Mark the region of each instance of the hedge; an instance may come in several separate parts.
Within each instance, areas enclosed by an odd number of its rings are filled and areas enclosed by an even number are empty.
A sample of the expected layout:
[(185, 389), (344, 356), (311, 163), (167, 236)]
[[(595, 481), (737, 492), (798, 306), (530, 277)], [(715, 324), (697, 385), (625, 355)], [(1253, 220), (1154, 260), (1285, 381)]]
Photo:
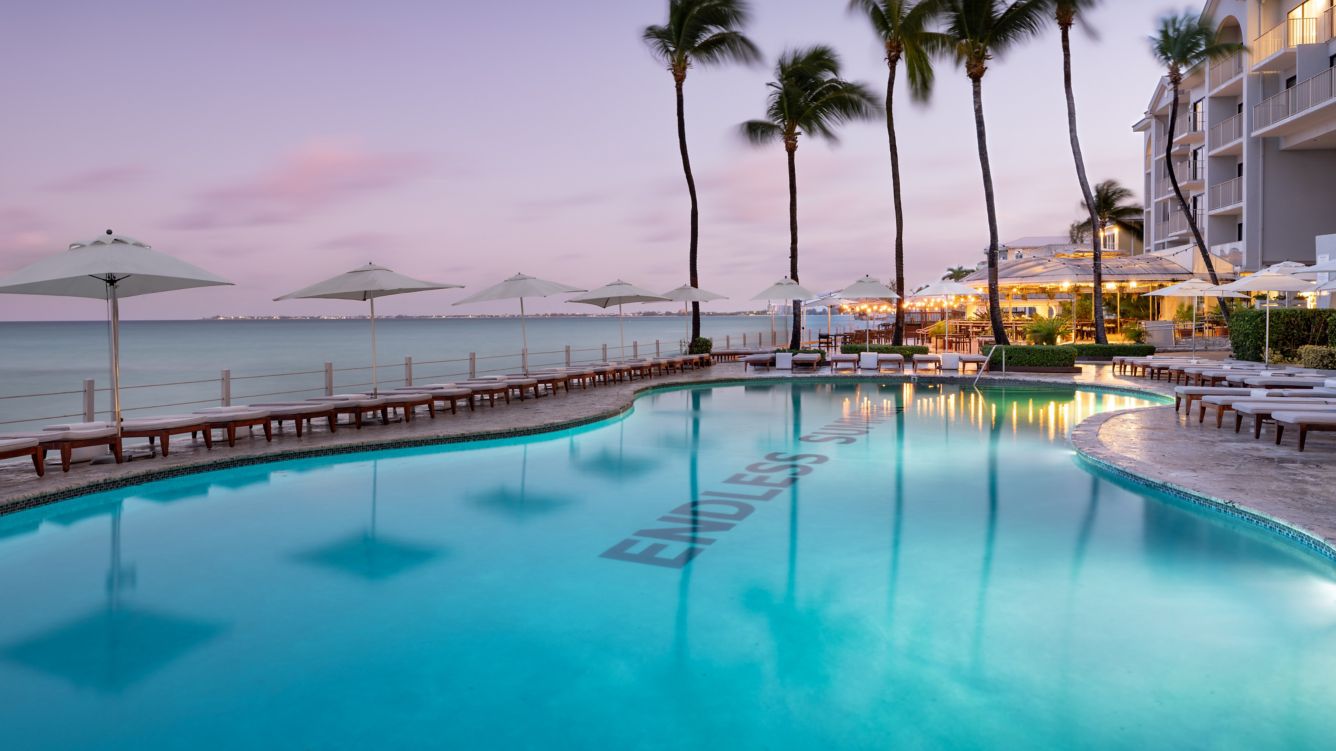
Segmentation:
[(1078, 358), (1107, 360), (1117, 356), (1126, 356), (1141, 357), (1153, 355), (1156, 351), (1156, 346), (1145, 344), (1110, 344), (1106, 345), (1092, 344), (1075, 344), (1066, 346), (1075, 348)]
[(1305, 345), (1298, 348), (1300, 362), (1304, 367), (1325, 370), (1336, 370), (1336, 347), (1331, 347), (1316, 345)]
[[(1273, 358), (1278, 355), (1285, 360), (1297, 360), (1299, 347), (1307, 345), (1336, 346), (1336, 309), (1308, 309), (1282, 308), (1271, 310), (1270, 339)], [(1264, 352), (1265, 330), (1265, 310), (1246, 309), (1233, 311), (1230, 320), (1230, 338), (1234, 357), (1242, 360), (1261, 361)]]
[(842, 354), (857, 354), (867, 351), (883, 354), (899, 354), (908, 359), (917, 354), (929, 354), (929, 346), (898, 346), (874, 344), (870, 346), (858, 344), (846, 344), (841, 347)]
[(705, 337), (698, 337), (690, 342), (688, 346), (688, 354), (711, 354), (713, 346), (713, 340)]
[(1001, 369), (1004, 352), (1006, 367), (1036, 367), (1071, 368), (1075, 366), (1077, 351), (1074, 347), (1066, 346), (996, 345), (989, 350), (1000, 348), (1003, 351), (994, 353), (990, 368)]

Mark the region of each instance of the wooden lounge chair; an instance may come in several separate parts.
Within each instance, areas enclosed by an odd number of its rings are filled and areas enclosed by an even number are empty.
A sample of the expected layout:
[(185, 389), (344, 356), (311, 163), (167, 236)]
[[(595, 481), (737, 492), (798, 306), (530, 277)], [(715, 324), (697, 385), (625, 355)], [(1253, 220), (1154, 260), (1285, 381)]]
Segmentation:
[(970, 354), (959, 354), (960, 371), (964, 374), (967, 365), (973, 365), (975, 372), (986, 372), (989, 367), (989, 359), (986, 355)]
[(1214, 409), (1216, 413), (1216, 428), (1222, 427), (1224, 414), (1234, 409), (1235, 405), (1249, 404), (1260, 401), (1265, 402), (1272, 401), (1305, 405), (1312, 404), (1322, 404), (1329, 403), (1327, 399), (1276, 395), (1209, 395), (1202, 397), (1199, 403), (1199, 424), (1204, 422), (1204, 416), (1208, 409)]
[(1298, 448), (1300, 452), (1305, 450), (1308, 431), (1336, 431), (1336, 410), (1329, 412), (1313, 412), (1309, 411), (1283, 412), (1273, 413), (1272, 418), (1276, 424), (1276, 444), (1280, 445), (1285, 427), (1295, 427), (1298, 431)]
[(52, 434), (51, 438), (39, 437), (39, 441), (48, 449), (54, 448), (60, 452), (62, 471), (68, 473), (73, 459), (73, 451), (82, 448), (89, 448), (105, 446), (109, 448), (118, 464), (123, 462), (122, 443), (119, 432), (115, 427), (101, 422), (65, 424), (45, 427), (40, 435)]
[(41, 477), (45, 475), (45, 449), (38, 438), (1, 438), (0, 443), (0, 460), (4, 460), (26, 456), (30, 457), (37, 475)]
[(822, 357), (820, 354), (806, 353), (793, 354), (792, 365), (792, 369), (796, 372), (800, 370), (804, 370), (810, 372), (815, 372), (820, 365)]
[(746, 356), (741, 359), (744, 366), (744, 372), (749, 366), (753, 369), (769, 369), (773, 367), (774, 361), (774, 353), (766, 353), (764, 354), (755, 354)]
[(253, 408), (268, 410), (277, 430), (282, 431), (284, 421), (292, 421), (298, 438), (303, 436), (304, 429), (309, 429), (313, 420), (322, 419), (326, 420), (329, 431), (333, 433), (337, 431), (337, 415), (332, 407), (327, 404), (307, 402), (279, 402), (277, 403), (259, 403), (247, 405)]
[(1236, 433), (1241, 429), (1242, 420), (1246, 417), (1250, 417), (1254, 420), (1253, 427), (1253, 439), (1259, 439), (1262, 427), (1265, 422), (1273, 418), (1275, 414), (1287, 412), (1301, 412), (1315, 413), (1336, 412), (1336, 404), (1295, 403), (1294, 400), (1279, 400), (1265, 399), (1251, 402), (1239, 402), (1234, 405)]
[(913, 369), (916, 374), (923, 370), (928, 370), (940, 373), (942, 369), (941, 357), (937, 355), (927, 354), (915, 354), (912, 358)]
[(207, 419), (195, 413), (195, 415), (169, 415), (127, 419), (122, 421), (121, 432), (122, 439), (129, 438), (147, 438), (151, 448), (156, 446), (162, 457), (169, 457), (171, 435), (184, 434), (202, 434), (206, 448), (212, 450), (212, 437)]
[(207, 430), (222, 430), (225, 434), (230, 448), (235, 446), (237, 431), (241, 428), (262, 427), (267, 442), (272, 441), (273, 428), (270, 414), (267, 410), (248, 407), (218, 407), (197, 410), (195, 414), (202, 415), (207, 419)]
[(858, 355), (841, 353), (836, 353), (829, 356), (829, 358), (832, 373), (842, 370), (856, 371), (859, 360)]

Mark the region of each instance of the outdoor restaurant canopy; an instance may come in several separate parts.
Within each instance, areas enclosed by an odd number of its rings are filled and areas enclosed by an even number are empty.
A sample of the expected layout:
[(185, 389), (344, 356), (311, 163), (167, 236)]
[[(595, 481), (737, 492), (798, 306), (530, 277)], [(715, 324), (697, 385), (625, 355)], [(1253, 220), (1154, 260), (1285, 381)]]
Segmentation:
[[(1039, 287), (1093, 283), (1093, 264), (1090, 258), (1043, 257), (1018, 259), (1001, 263), (998, 270), (1000, 286)], [(1192, 272), (1177, 262), (1160, 256), (1150, 254), (1127, 257), (1108, 257), (1103, 260), (1103, 282), (1108, 283), (1126, 283), (1135, 282), (1139, 284), (1168, 283), (1184, 281), (1193, 277)], [(976, 286), (988, 284), (987, 269), (980, 269), (964, 279), (965, 284)]]

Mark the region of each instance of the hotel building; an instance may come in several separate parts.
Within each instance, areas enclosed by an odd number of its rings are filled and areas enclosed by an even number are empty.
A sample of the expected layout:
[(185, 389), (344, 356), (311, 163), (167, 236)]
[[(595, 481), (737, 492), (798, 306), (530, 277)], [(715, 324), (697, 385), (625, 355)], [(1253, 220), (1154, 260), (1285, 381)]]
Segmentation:
[[(1179, 115), (1170, 158), (1211, 252), (1241, 270), (1252, 271), (1281, 261), (1313, 262), (1336, 251), (1336, 80), (1336, 16), (1331, 0), (1209, 0), (1204, 9), (1224, 40), (1245, 43), (1248, 51), (1186, 71), (1180, 90)], [(1160, 79), (1145, 115), (1133, 128), (1144, 135), (1145, 251), (1196, 250), (1193, 237), (1168, 180), (1164, 160), (1172, 94), (1167, 78)]]

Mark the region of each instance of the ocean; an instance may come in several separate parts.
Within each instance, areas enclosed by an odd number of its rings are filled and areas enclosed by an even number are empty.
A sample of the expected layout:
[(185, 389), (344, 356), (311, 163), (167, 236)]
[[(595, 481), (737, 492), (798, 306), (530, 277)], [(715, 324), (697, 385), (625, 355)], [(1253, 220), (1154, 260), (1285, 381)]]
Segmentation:
[[(325, 362), (334, 364), (336, 391), (366, 390), (371, 382), (369, 322), (365, 320), (212, 320), (123, 322), (121, 332), (123, 404), (129, 416), (188, 411), (220, 402), (222, 370), (231, 370), (233, 403), (301, 399), (323, 392)], [(107, 328), (106, 322), (0, 322), (0, 432), (29, 429), (43, 422), (71, 421), (83, 413), (83, 380), (94, 379), (98, 412), (110, 410)], [(403, 385), (405, 357), (412, 357), (415, 383), (455, 380), (469, 375), (468, 353), (477, 354), (476, 373), (516, 372), (520, 367), (520, 321), (516, 318), (378, 319), (378, 380), (383, 387)], [(600, 360), (604, 344), (610, 357), (618, 357), (618, 323), (615, 316), (529, 318), (530, 367), (564, 364), (566, 346), (571, 346), (573, 362)], [(626, 317), (626, 355), (631, 356), (635, 341), (642, 356), (653, 356), (656, 340), (662, 353), (677, 352), (686, 334), (684, 316)], [(736, 347), (771, 336), (769, 316), (703, 316), (703, 331), (721, 349), (727, 339)], [(826, 316), (813, 314), (807, 318), (812, 333), (826, 330)], [(850, 317), (834, 316), (836, 330), (856, 325)], [(774, 323), (782, 338), (788, 320), (778, 317)]]

